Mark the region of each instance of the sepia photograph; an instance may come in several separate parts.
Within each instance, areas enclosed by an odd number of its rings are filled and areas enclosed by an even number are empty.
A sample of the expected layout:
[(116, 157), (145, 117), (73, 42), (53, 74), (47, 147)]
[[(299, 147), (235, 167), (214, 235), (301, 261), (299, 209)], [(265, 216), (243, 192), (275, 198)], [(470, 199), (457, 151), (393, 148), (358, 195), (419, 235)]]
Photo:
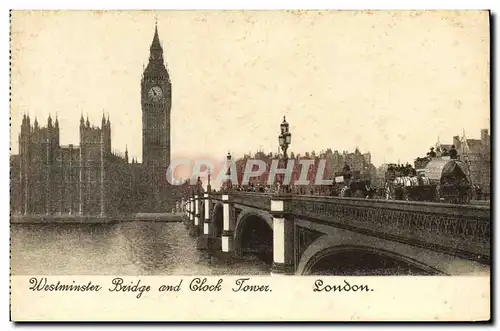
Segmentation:
[[(48, 286), (56, 290), (70, 290), (74, 283), (58, 282), (58, 276), (109, 276), (116, 289), (121, 289), (126, 277), (161, 276), (190, 277), (185, 285), (203, 287), (213, 276), (237, 278), (233, 291), (270, 291), (271, 285), (249, 286), (253, 278), (236, 277), (299, 276), (310, 281), (313, 291), (331, 291), (327, 277), (349, 277), (349, 292), (360, 276), (383, 276), (380, 281), (396, 276), (416, 277), (425, 276), (486, 277), (488, 284), (491, 270), (491, 204), (492, 188), (490, 76), (490, 11), (283, 10), (279, 11), (223, 10), (146, 10), (128, 11), (14, 10), (10, 12), (11, 87), (10, 176), (10, 275), (27, 277), (22, 286), (37, 293)], [(211, 281), (214, 290), (223, 282)], [(90, 291), (90, 284), (77, 290)]]

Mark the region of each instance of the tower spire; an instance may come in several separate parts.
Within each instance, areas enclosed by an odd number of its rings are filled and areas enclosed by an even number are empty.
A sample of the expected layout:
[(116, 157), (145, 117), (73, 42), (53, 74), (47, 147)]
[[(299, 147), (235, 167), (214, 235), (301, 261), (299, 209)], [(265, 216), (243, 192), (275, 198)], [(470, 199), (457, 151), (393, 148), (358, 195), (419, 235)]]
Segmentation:
[(156, 50), (162, 51), (162, 47), (159, 38), (157, 25), (155, 22), (155, 31), (152, 43), (150, 49), (151, 51)]
[(162, 63), (163, 61), (163, 50), (160, 41), (159, 37), (157, 24), (155, 20), (155, 30), (153, 39), (152, 43), (150, 47), (150, 61), (157, 61)]

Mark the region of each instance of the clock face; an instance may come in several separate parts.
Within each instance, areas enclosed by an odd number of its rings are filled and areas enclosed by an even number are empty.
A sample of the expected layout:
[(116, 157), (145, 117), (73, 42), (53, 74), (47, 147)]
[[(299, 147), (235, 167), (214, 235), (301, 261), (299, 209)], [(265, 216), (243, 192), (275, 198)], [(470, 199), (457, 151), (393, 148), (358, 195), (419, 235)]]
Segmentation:
[(160, 101), (162, 99), (163, 95), (161, 88), (157, 86), (155, 86), (151, 88), (148, 93), (148, 97), (152, 100), (156, 102)]

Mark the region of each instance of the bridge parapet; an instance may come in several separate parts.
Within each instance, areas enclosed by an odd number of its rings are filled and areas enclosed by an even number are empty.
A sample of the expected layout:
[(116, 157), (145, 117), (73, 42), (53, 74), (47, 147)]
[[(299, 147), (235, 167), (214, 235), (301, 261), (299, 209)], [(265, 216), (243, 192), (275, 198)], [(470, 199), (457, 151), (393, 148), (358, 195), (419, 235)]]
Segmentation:
[(491, 209), (485, 206), (460, 205), (437, 203), (377, 200), (331, 197), (317, 197), (293, 196), (292, 212), (295, 217), (308, 219), (333, 226), (380, 237), (417, 246), (425, 247), (470, 259), (483, 263), (490, 264)]
[(236, 191), (230, 193), (230, 198), (233, 203), (240, 205), (255, 208), (263, 210), (269, 211), (271, 206), (271, 200), (272, 194), (261, 193), (251, 192), (244, 192)]
[(210, 199), (213, 200), (222, 202), (222, 195), (224, 194), (219, 192), (213, 193), (211, 191), (210, 195)]

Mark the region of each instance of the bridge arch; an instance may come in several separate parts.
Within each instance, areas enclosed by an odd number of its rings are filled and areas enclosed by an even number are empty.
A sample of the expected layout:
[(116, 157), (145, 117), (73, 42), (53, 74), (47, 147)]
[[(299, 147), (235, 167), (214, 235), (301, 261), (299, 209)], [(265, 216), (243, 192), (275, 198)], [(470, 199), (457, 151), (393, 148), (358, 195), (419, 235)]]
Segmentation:
[(223, 226), (223, 207), (222, 203), (215, 203), (212, 212), (211, 219), (213, 227), (213, 235), (220, 238), (222, 236)]
[[(407, 245), (400, 247), (395, 247), (397, 244), (389, 249), (381, 245), (377, 244), (377, 241), (372, 241), (360, 240), (364, 238), (352, 238), (340, 236), (324, 235), (315, 240), (304, 252), (297, 267), (297, 274), (306, 275), (415, 275), (440, 275), (447, 274), (435, 266), (428, 264), (425, 257), (422, 257), (420, 252), (412, 251), (411, 247)], [(403, 252), (398, 248), (406, 248)], [(356, 237), (356, 234), (351, 234), (352, 237)]]
[(256, 256), (267, 264), (270, 265), (273, 261), (273, 235), (272, 222), (261, 214), (254, 212), (243, 212), (237, 217), (234, 233), (234, 240), (236, 253), (241, 256), (250, 254)]

